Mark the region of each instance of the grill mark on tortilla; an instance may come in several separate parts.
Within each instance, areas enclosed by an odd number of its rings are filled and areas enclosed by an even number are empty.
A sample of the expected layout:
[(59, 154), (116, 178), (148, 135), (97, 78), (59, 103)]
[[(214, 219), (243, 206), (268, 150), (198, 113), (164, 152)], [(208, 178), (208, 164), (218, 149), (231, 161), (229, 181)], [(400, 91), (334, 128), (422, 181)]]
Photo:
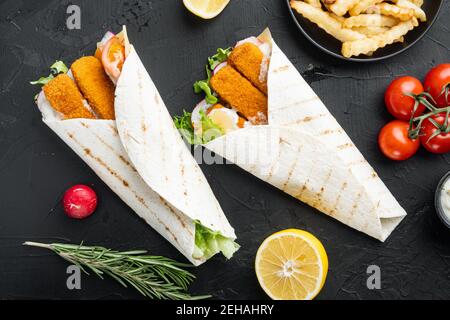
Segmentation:
[(118, 134), (118, 130), (115, 125), (111, 124), (109, 124), (110, 129), (112, 130), (114, 135), (117, 136)]
[(76, 139), (72, 133), (67, 132), (68, 136), (80, 147), (81, 147), (87, 156), (88, 156), (94, 160), (101, 166), (105, 168), (110, 174), (120, 180), (125, 187), (129, 187), (129, 183), (116, 172), (111, 168), (100, 158), (92, 154), (91, 150), (83, 145)]
[(186, 182), (184, 178), (185, 172), (185, 168), (183, 160), (183, 149), (181, 149), (179, 155), (179, 160), (181, 176), (182, 186), (184, 190), (183, 192), (185, 201), (184, 201), (186, 206), (188, 206), (188, 189), (186, 186)]
[(318, 114), (316, 115), (306, 116), (303, 118), (298, 120), (291, 123), (286, 124), (287, 126), (311, 122), (326, 116), (326, 114)]
[(331, 169), (329, 169), (329, 171), (326, 177), (326, 178), (322, 184), (322, 186), (319, 192), (316, 193), (317, 197), (315, 201), (314, 202), (313, 207), (316, 207), (320, 205), (322, 207), (324, 206), (320, 204), (320, 202), (322, 198), (326, 187), (331, 177), (333, 170)]
[(279, 138), (279, 144), (285, 144), (291, 146), (292, 146), (290, 142), (289, 141), (282, 138)]
[(349, 163), (347, 164), (351, 167), (359, 165), (365, 164), (368, 162), (363, 158), (360, 159)]
[(351, 143), (347, 143), (337, 146), (337, 149), (341, 150), (345, 150), (345, 149), (354, 147), (355, 146)]
[(334, 129), (336, 130), (330, 129), (326, 129), (328, 130), (325, 130), (319, 133), (320, 137), (321, 136), (332, 134), (342, 134), (343, 132), (343, 130), (341, 129)]
[[(89, 148), (85, 148), (83, 149), (86, 155), (94, 160), (100, 165), (104, 167), (110, 174), (120, 180), (124, 186), (128, 188), (129, 187), (129, 183), (115, 171), (105, 163), (102, 159), (97, 156), (93, 155), (90, 149)], [(83, 147), (82, 145), (79, 146)]]
[(272, 70), (273, 73), (276, 73), (283, 72), (289, 69), (289, 65), (284, 65), (282, 66), (275, 68), (277, 69)]
[(296, 101), (293, 103), (279, 107), (273, 110), (270, 110), (270, 112), (277, 113), (283, 111), (284, 111), (287, 109), (298, 107), (306, 103), (308, 103), (315, 100), (319, 100), (319, 98), (318, 96), (314, 96), (314, 97), (299, 101)]
[(372, 180), (378, 178), (378, 176), (376, 172), (372, 169), (372, 171), (368, 177), (363, 181), (366, 183), (367, 183), (367, 182)]
[(162, 196), (159, 196), (159, 197), (161, 201), (164, 205), (166, 207), (173, 213), (184, 229), (186, 229), (191, 236), (192, 234), (189, 228), (188, 229), (186, 225), (184, 222), (181, 218), (170, 205)]
[[(126, 188), (127, 187), (133, 193), (135, 197), (156, 219), (172, 236), (175, 242), (176, 242), (181, 246), (176, 236), (171, 232), (166, 224), (161, 221), (153, 211), (149, 208), (144, 199), (137, 194), (135, 190), (129, 188), (129, 183), (108, 166), (103, 162), (100, 158), (93, 155), (90, 149), (84, 146), (76, 139), (72, 133), (67, 132), (69, 137), (79, 146), (84, 150), (85, 154), (90, 157), (102, 166), (106, 168), (111, 175), (122, 182)], [(191, 234), (189, 229), (186, 228), (185, 224), (182, 223), (183, 227)], [(171, 210), (170, 211), (174, 213), (177, 218), (179, 218), (177, 214)]]
[(299, 194), (295, 196), (298, 199), (302, 201), (301, 196), (302, 198), (303, 193), (307, 190), (307, 184), (309, 183), (309, 179), (308, 177), (305, 181), (305, 183), (303, 184)]
[[(291, 179), (294, 171), (297, 166), (298, 162), (298, 153), (300, 153), (302, 148), (303, 147), (299, 146), (297, 154), (297, 156), (295, 159), (295, 160), (288, 173), (288, 176), (284, 184), (283, 183), (282, 191), (285, 191), (287, 187), (287, 186)], [(280, 137), (280, 143), (282, 139)]]
[(122, 155), (117, 153), (114, 148), (105, 141), (102, 137), (95, 133), (93, 133), (97, 138), (100, 142), (113, 152), (116, 157), (120, 160), (133, 171), (136, 172), (138, 172), (137, 171), (126, 158)]
[(83, 127), (88, 128), (89, 128), (89, 125), (87, 123), (80, 121), (80, 123)]
[(308, 173), (307, 174), (305, 182), (302, 186), (301, 190), (300, 191), (295, 197), (298, 199), (302, 201), (301, 198), (303, 194), (307, 189), (307, 184), (308, 184), (310, 180), (309, 176), (310, 177), (315, 167), (316, 166), (312, 166)]
[(354, 216), (359, 205), (359, 200), (360, 200), (362, 196), (362, 192), (358, 192), (356, 198), (353, 203), (351, 212), (350, 213), (350, 219), (349, 221), (353, 220)]
[(334, 205), (333, 206), (330, 212), (330, 216), (334, 216), (334, 215), (337, 211), (337, 207), (340, 201), (342, 192), (347, 188), (348, 184), (347, 182), (343, 182), (343, 183), (340, 189), (340, 192), (339, 192)]
[[(277, 161), (273, 161), (270, 167), (269, 172), (267, 178), (267, 182), (272, 178), (274, 171), (276, 164), (277, 166)], [(281, 149), (283, 148), (278, 148), (279, 150), (278, 155), (276, 159), (280, 159), (281, 155)], [(279, 141), (280, 145), (284, 141), (281, 137)]]

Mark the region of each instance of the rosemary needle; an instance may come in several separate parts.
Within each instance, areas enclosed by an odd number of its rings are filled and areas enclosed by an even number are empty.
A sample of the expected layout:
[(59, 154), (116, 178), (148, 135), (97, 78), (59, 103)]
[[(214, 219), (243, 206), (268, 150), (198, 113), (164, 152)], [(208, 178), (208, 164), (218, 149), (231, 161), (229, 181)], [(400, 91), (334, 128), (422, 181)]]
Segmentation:
[(144, 296), (153, 299), (188, 300), (195, 300), (208, 298), (211, 296), (191, 296), (187, 291), (189, 286), (195, 278), (195, 276), (182, 268), (191, 266), (190, 265), (177, 262), (171, 259), (160, 256), (155, 256), (147, 255), (146, 251), (140, 250), (120, 252), (98, 246), (88, 246), (56, 243), (48, 244), (32, 242), (25, 242), (24, 245), (43, 248), (51, 250), (66, 260), (80, 267), (83, 272), (89, 274), (87, 270), (90, 270), (102, 279), (104, 275), (108, 275), (125, 287), (132, 286)]

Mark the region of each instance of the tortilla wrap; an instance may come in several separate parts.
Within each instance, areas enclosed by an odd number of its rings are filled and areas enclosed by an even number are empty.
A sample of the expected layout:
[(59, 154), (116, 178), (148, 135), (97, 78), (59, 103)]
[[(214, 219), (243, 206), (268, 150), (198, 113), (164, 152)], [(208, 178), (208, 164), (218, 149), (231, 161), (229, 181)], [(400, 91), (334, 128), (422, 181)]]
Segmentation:
[[(204, 146), (247, 171), (305, 203), (355, 229), (365, 233), (381, 241), (385, 241), (402, 219), (406, 216), (405, 212), (336, 120), (271, 37), (270, 32), (267, 30), (259, 36), (260, 40), (271, 44), (272, 52), (268, 74), (268, 125), (251, 127), (237, 130), (220, 137)], [(269, 147), (262, 151), (258, 149), (260, 145), (241, 145), (250, 140), (261, 140), (260, 135), (278, 139), (276, 148), (267, 156)], [(263, 153), (265, 157), (253, 156), (256, 162), (240, 161), (239, 150), (247, 150), (252, 153)], [(264, 158), (264, 162), (257, 161)]]
[[(43, 116), (43, 120), (79, 157), (83, 159), (100, 178), (133, 210), (159, 233), (171, 243), (194, 265), (199, 265), (208, 260), (203, 257), (194, 257), (196, 228), (198, 223), (232, 240), (236, 239), (234, 231), (228, 222), (205, 177), (184, 143), (179, 137), (175, 139), (177, 132), (173, 127), (169, 114), (150, 77), (141, 62), (132, 45), (116, 88), (116, 100), (115, 104), (116, 120), (81, 119), (61, 120), (60, 116), (52, 108), (43, 91), (37, 96), (37, 104)], [(146, 135), (138, 135), (144, 126)], [(119, 131), (116, 126), (116, 121), (120, 124)], [(174, 151), (169, 155), (168, 150)], [(151, 122), (149, 115), (153, 117)]]

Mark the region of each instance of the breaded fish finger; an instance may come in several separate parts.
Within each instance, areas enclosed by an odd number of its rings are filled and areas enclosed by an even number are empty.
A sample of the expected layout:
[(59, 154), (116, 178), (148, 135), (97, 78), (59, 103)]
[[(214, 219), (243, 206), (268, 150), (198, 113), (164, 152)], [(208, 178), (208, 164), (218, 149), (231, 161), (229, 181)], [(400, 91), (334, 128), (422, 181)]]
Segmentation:
[(210, 84), (213, 89), (222, 99), (233, 107), (251, 122), (254, 124), (264, 124), (267, 120), (267, 97), (231, 66), (227, 65), (218, 71), (211, 79)]
[(261, 71), (261, 65), (263, 61), (264, 57), (262, 52), (255, 44), (251, 43), (245, 43), (235, 48), (231, 53), (228, 58), (229, 63), (255, 86), (264, 93), (267, 94), (267, 86), (266, 79), (261, 79), (260, 75)]
[(91, 119), (95, 118), (94, 114), (88, 110), (84, 104), (84, 100), (83, 97), (74, 81), (66, 74), (60, 74), (44, 86), (43, 90), (46, 97), (53, 109), (60, 113), (65, 119), (84, 118)]
[(77, 84), (80, 90), (97, 116), (102, 119), (115, 119), (114, 106), (114, 101), (115, 97), (114, 95), (115, 89), (114, 85), (104, 71), (103, 66), (100, 60), (93, 56), (86, 56), (77, 60), (72, 64), (71, 69)]

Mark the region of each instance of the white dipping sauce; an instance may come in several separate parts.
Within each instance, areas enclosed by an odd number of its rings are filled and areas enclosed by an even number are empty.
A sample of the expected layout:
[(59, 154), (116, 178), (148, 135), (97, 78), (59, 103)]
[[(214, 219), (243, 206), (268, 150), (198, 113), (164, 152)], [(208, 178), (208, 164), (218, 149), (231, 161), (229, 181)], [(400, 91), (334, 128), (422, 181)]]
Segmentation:
[(440, 195), (441, 207), (442, 205), (443, 212), (448, 221), (450, 222), (450, 178), (448, 178), (444, 184), (443, 184)]

